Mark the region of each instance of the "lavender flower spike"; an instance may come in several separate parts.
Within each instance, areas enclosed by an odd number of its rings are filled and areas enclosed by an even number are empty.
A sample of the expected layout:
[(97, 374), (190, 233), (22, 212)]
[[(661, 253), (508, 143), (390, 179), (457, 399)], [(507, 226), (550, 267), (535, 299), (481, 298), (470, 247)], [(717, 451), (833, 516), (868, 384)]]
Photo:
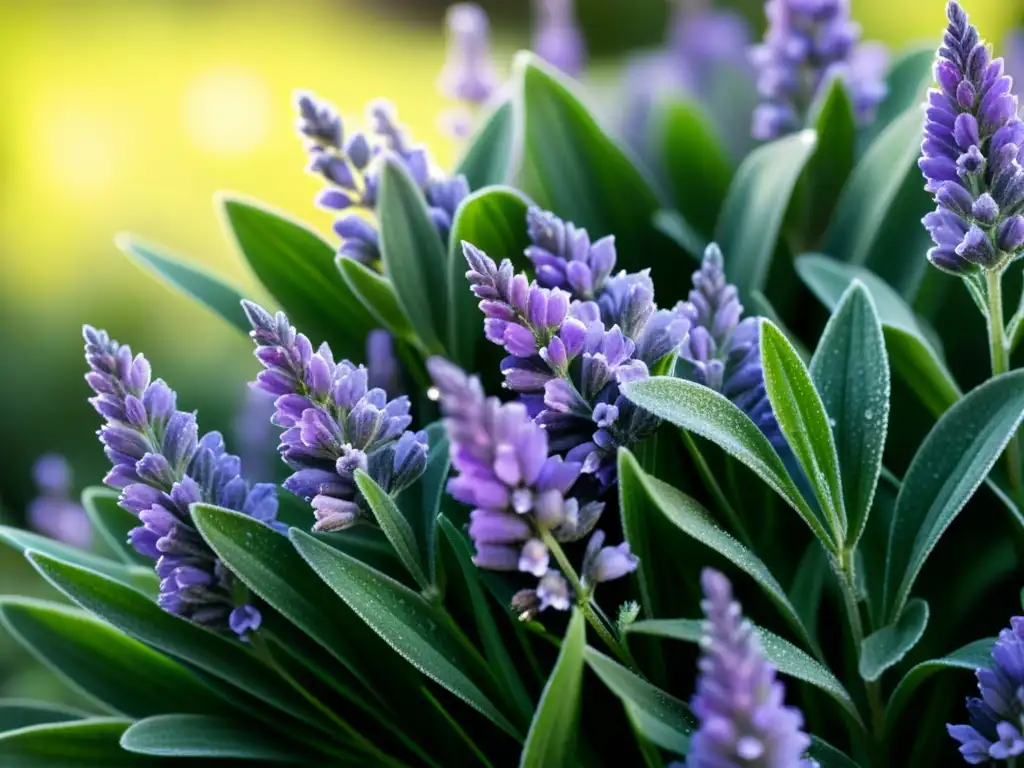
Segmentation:
[(92, 530), (90, 521), (81, 505), (71, 498), (71, 468), (66, 459), (58, 454), (50, 453), (42, 456), (34, 463), (32, 474), (39, 494), (29, 505), (26, 512), (27, 521), (31, 527), (45, 535), (79, 548), (88, 548), (92, 540)]
[(817, 764), (802, 756), (811, 743), (809, 737), (802, 731), (803, 717), (799, 710), (784, 705), (784, 686), (776, 677), (776, 669), (765, 658), (753, 626), (743, 618), (740, 604), (733, 600), (731, 585), (724, 575), (707, 567), (700, 575), (704, 596), (702, 604), (706, 619), (702, 641), (703, 652), (699, 665), (700, 675), (691, 707), (701, 724), (692, 739), (686, 765), (690, 768), (719, 768), (723, 766), (743, 765), (785, 768), (809, 768)]
[(967, 275), (980, 269), (999, 270), (1018, 256), (1024, 244), (1024, 148), (1024, 124), (1017, 115), (1018, 103), (1010, 76), (1004, 75), (1003, 59), (994, 59), (960, 5), (953, 0), (947, 4), (948, 25), (934, 71), (939, 87), (930, 91), (920, 167), (926, 180), (926, 189), (934, 194), (938, 208), (923, 219), (936, 245), (927, 254), (933, 265), (952, 274)]
[(130, 530), (130, 543), (137, 552), (156, 561), (156, 571), (161, 580), (158, 604), (168, 612), (221, 631), (231, 631), (243, 638), (261, 625), (260, 611), (249, 602), (246, 588), (227, 570), (195, 528), (191, 516), (191, 504), (205, 502), (238, 511), (274, 527), (277, 510), (276, 487), (270, 484), (249, 485), (241, 475), (239, 458), (226, 452), (220, 433), (211, 432), (198, 439), (195, 415), (175, 409), (176, 396), (162, 380), (151, 381), (149, 364), (141, 354), (133, 358), (130, 348), (111, 339), (106, 333), (86, 326), (84, 330), (86, 359), (91, 369), (85, 378), (96, 395), (89, 401), (107, 421), (98, 434), (114, 466), (104, 482), (122, 490), (120, 506), (137, 516), (143, 525)]
[(850, 19), (850, 0), (767, 0), (765, 7), (769, 25), (763, 43), (751, 49), (751, 61), (759, 71), (758, 90), (764, 100), (754, 112), (753, 134), (756, 139), (767, 140), (798, 130), (822, 87), (835, 77), (841, 77), (849, 88), (859, 122), (864, 125), (873, 118), (875, 108), (887, 92), (883, 78), (884, 52), (876, 46), (859, 52), (856, 45), (861, 35), (860, 27)]
[(971, 725), (947, 725), (948, 733), (961, 744), (960, 751), (968, 764), (980, 764), (998, 760), (1009, 760), (1024, 754), (1024, 662), (1024, 616), (1011, 618), (1010, 627), (1002, 630), (992, 650), (992, 663), (990, 667), (976, 671), (981, 698), (971, 698), (966, 701)]
[(535, 0), (533, 5), (536, 18), (534, 22), (532, 48), (542, 58), (555, 67), (571, 77), (577, 77), (582, 73), (587, 57), (586, 45), (582, 33), (575, 18), (572, 0)]
[(442, 93), (452, 100), (478, 106), (487, 102), (497, 88), (498, 78), (490, 55), (489, 22), (485, 11), (474, 3), (458, 3), (449, 7), (445, 18), (449, 37), (448, 58), (440, 76), (440, 86)]

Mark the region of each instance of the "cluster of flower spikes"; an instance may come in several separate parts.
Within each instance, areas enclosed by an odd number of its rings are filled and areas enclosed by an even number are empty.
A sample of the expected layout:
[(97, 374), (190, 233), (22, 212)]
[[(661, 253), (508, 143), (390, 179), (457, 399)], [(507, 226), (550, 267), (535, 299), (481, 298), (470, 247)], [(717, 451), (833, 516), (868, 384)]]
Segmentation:
[(1024, 124), (1018, 116), (1018, 101), (1012, 93), (1012, 79), (1003, 73), (1003, 59), (992, 59), (989, 50), (959, 4), (951, 1), (947, 7), (948, 23), (934, 73), (940, 88), (930, 91), (920, 167), (927, 182), (926, 189), (935, 195), (937, 209), (925, 217), (924, 222), (936, 245), (927, 254), (932, 264), (952, 274), (969, 275), (980, 269), (998, 269), (1015, 257), (1024, 245), (1024, 199)]
[(316, 521), (314, 531), (336, 532), (375, 519), (356, 484), (357, 469), (366, 473), (388, 493), (394, 495), (415, 482), (425, 470), (428, 445), (427, 433), (407, 431), (411, 421), (409, 400), (405, 395), (388, 400), (385, 390), (368, 387), (369, 371), (346, 360), (335, 363), (330, 349), (325, 342), (315, 352), (307, 337), (295, 331), (282, 311), (273, 316), (254, 303), (246, 301), (242, 304), (253, 329), (250, 334), (256, 345), (255, 355), (264, 367), (253, 385), (276, 396), (273, 423), (283, 429), (279, 452), (293, 472), (283, 483), (284, 487), (312, 504)]
[(968, 764), (980, 764), (998, 760), (1010, 760), (1024, 754), (1024, 617), (1012, 617), (1009, 628), (1002, 629), (991, 652), (992, 662), (991, 667), (979, 669), (976, 673), (981, 698), (969, 698), (966, 702), (971, 725), (947, 725), (948, 733), (961, 744), (960, 751)]
[(205, 626), (245, 637), (262, 623), (259, 610), (248, 602), (248, 593), (210, 549), (192, 523), (190, 506), (199, 501), (238, 511), (278, 530), (276, 493), (274, 484), (249, 485), (240, 473), (240, 460), (226, 451), (221, 434), (212, 431), (199, 438), (194, 414), (176, 410), (176, 394), (161, 380), (152, 381), (149, 363), (141, 354), (133, 358), (130, 348), (111, 339), (106, 332), (85, 326), (85, 356), (91, 370), (85, 379), (96, 394), (89, 402), (107, 421), (98, 433), (113, 467), (103, 482), (121, 491), (120, 506), (137, 516), (142, 524), (130, 531), (129, 542), (137, 552), (156, 561), (156, 571), (161, 580), (158, 602), (163, 609)]
[(338, 254), (369, 264), (380, 258), (379, 235), (373, 221), (378, 199), (381, 163), (386, 155), (398, 160), (421, 190), (439, 235), (446, 243), (455, 210), (469, 192), (468, 183), (463, 175), (448, 178), (440, 177), (432, 167), (428, 152), (424, 147), (411, 144), (396, 120), (395, 107), (385, 100), (376, 100), (368, 106), (369, 132), (358, 131), (346, 136), (341, 118), (332, 106), (307, 92), (299, 92), (296, 96), (297, 109), (296, 130), (305, 141), (309, 159), (308, 170), (330, 184), (318, 194), (316, 201), (319, 206), (332, 211), (350, 211), (336, 220), (333, 231), (342, 239)]
[(850, 0), (767, 0), (765, 7), (768, 23), (764, 41), (751, 49), (751, 60), (758, 71), (758, 92), (764, 100), (755, 110), (752, 129), (755, 139), (768, 140), (800, 129), (807, 113), (822, 87), (838, 76), (844, 81), (849, 91), (860, 124), (869, 123), (887, 91), (884, 78), (888, 57), (883, 47), (872, 44), (857, 45), (861, 32), (860, 27), (850, 19)]
[(510, 354), (501, 364), (507, 388), (519, 393), (531, 416), (548, 432), (552, 450), (582, 465), (583, 472), (598, 479), (598, 493), (615, 482), (615, 456), (618, 446), (640, 442), (657, 428), (659, 421), (620, 395), (619, 384), (649, 376), (649, 368), (675, 352), (685, 337), (689, 324), (680, 310), (657, 310), (652, 283), (647, 272), (611, 275), (616, 259), (614, 239), (609, 236), (592, 243), (586, 231), (534, 207), (527, 213), (527, 228), (532, 244), (525, 252), (536, 268), (536, 280), (531, 284), (524, 273), (515, 274), (508, 258), (498, 264), (469, 243), (462, 243), (469, 267), (467, 278), (485, 316), (485, 336)]
[(465, 138), (471, 131), (474, 110), (488, 103), (498, 87), (499, 79), (491, 56), (489, 33), (489, 22), (486, 12), (474, 3), (457, 3), (447, 8), (446, 23), (448, 37), (447, 58), (439, 78), (439, 88), (443, 96), (461, 105), (443, 114), (444, 124), (454, 138)]
[(574, 597), (564, 575), (550, 566), (551, 553), (542, 539), (548, 533), (558, 542), (578, 541), (593, 531), (583, 561), (581, 585), (590, 592), (601, 582), (616, 579), (636, 569), (638, 562), (626, 542), (614, 547), (604, 547), (605, 533), (593, 530), (605, 506), (601, 501), (582, 502), (572, 494), (583, 470), (581, 464), (550, 453), (547, 432), (531, 418), (522, 402), (501, 403), (497, 398), (486, 398), (479, 380), (440, 357), (427, 360), (449, 436), (452, 466), (458, 474), (448, 482), (447, 492), (457, 500), (473, 507), (468, 531), (475, 544), (474, 564), (484, 569), (527, 572), (539, 578), (536, 588), (521, 591), (513, 598), (513, 608), (525, 620), (548, 607), (567, 611)]
[[(776, 678), (776, 668), (766, 660), (754, 627), (743, 617), (740, 605), (733, 598), (731, 585), (723, 574), (709, 568), (700, 574), (704, 598), (702, 606), (706, 616), (701, 644), (703, 650), (699, 665), (700, 675), (691, 706), (700, 726), (692, 738), (685, 768), (721, 768), (725, 766), (757, 766), (785, 768), (813, 768), (819, 764), (803, 756), (811, 741), (802, 730), (804, 716), (798, 709), (784, 705), (785, 686)], [(684, 768), (683, 763), (672, 763), (669, 768)]]
[(725, 396), (749, 416), (778, 450), (783, 450), (787, 445), (776, 420), (766, 391), (760, 355), (760, 321), (756, 316), (742, 319), (743, 307), (738, 298), (737, 289), (725, 279), (723, 256), (718, 246), (712, 243), (706, 248), (700, 268), (693, 273), (693, 287), (681, 311), (690, 321), (690, 331), (682, 345), (676, 367), (676, 375), (711, 388)]

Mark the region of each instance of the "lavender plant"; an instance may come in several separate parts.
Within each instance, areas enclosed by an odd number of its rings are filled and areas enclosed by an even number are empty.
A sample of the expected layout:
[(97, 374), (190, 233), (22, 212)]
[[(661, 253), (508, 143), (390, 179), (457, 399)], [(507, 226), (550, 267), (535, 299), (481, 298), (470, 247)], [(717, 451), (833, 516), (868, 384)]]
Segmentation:
[[(1019, 117), (1010, 79), (957, 2), (949, 2), (943, 46), (900, 54), (887, 70), (876, 49), (863, 49), (848, 2), (769, 0), (767, 37), (755, 54), (763, 103), (742, 116), (761, 143), (747, 155), (713, 128), (720, 87), (674, 86), (670, 98), (644, 96), (643, 124), (665, 129), (643, 152), (650, 176), (600, 126), (565, 78), (584, 72), (584, 42), (570, 3), (537, 3), (536, 54), (517, 55), (509, 82), (498, 82), (483, 10), (461, 3), (448, 13), (449, 50), (439, 85), (477, 124), (455, 169), (440, 170), (397, 122), (393, 107), (374, 101), (367, 131), (351, 132), (327, 102), (301, 93), (297, 125), (313, 172), (327, 184), (317, 203), (337, 212), (340, 245), (256, 202), (223, 197), (226, 224), (273, 306), (266, 310), (222, 279), (130, 236), (117, 239), (129, 254), (251, 337), (258, 365), (243, 376), (262, 400), (244, 410), (235, 457), (215, 431), (200, 437), (196, 418), (129, 348), (86, 326), (86, 361), (110, 473), (81, 497), (95, 536), (79, 542), (38, 521), (71, 505), (65, 474), (44, 466), (33, 518), (42, 535), (4, 526), (0, 536), (75, 606), (2, 596), (0, 618), (12, 634), (95, 702), (94, 711), (66, 711), (41, 702), (0, 702), (0, 765), (288, 763), (310, 765), (668, 765), (784, 768), (1007, 763), (1024, 755), (1022, 619), (1003, 627), (1018, 589), (1024, 526), (1016, 432), (1024, 415), (1024, 372), (1012, 368), (1024, 321), (1002, 315), (1024, 248)], [(676, 18), (687, 30), (718, 29), (728, 41), (715, 54), (749, 74), (740, 22), (704, 5)], [(976, 363), (980, 329), (968, 322), (971, 297), (987, 319), (991, 377)], [(268, 434), (279, 439), (279, 472), (260, 467)], [(967, 670), (976, 672), (980, 698), (958, 701), (971, 687)], [(231, 370), (204, 378), (228, 387)], [(969, 291), (945, 293), (952, 275)]]

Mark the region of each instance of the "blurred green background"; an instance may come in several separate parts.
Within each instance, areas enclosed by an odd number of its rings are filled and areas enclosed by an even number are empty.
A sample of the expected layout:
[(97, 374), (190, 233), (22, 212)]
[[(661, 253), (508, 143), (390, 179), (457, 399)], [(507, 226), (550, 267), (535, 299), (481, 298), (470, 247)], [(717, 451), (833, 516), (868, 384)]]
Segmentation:
[[(171, 292), (127, 261), (112, 245), (116, 231), (141, 233), (205, 264), (251, 289), (254, 284), (223, 234), (211, 197), (220, 188), (246, 192), (328, 231), (329, 217), (311, 206), (318, 182), (303, 173), (304, 154), (292, 131), (291, 92), (302, 86), (334, 101), (344, 116), (359, 117), (366, 101), (384, 94), (397, 104), (401, 119), (431, 148), (439, 165), (449, 166), (458, 149), (439, 132), (437, 114), (445, 107), (434, 86), (443, 58), (443, 0), (228, 1), (102, 0), (76, 2), (0, 0), (0, 324), (0, 398), (3, 459), (0, 463), (0, 522), (20, 525), (33, 492), (29, 469), (38, 455), (54, 450), (70, 458), (77, 488), (100, 482), (106, 463), (94, 434), (100, 422), (86, 402), (80, 330), (83, 321), (100, 327), (149, 357), (155, 372), (179, 392), (179, 408), (199, 410), (201, 428), (229, 431), (246, 383), (256, 372), (248, 341), (210, 314)], [(670, 7), (662, 0), (613, 0), (578, 0), (578, 12), (594, 53), (593, 79), (612, 84), (617, 65), (631, 48), (659, 43)], [(867, 39), (880, 39), (895, 48), (937, 36), (943, 24), (942, 0), (852, 0)], [(0, 628), (0, 696), (27, 696), (76, 700), (76, 695), (24, 655)], [(529, 0), (494, 0), (486, 5), (494, 20), (497, 55), (502, 64), (529, 40)], [(1024, 15), (1017, 0), (966, 0), (974, 21), (996, 44)], [(11, 551), (0, 549), (0, 592), (54, 596)], [(762, 6), (755, 0), (728, 3), (746, 13), (760, 32)]]

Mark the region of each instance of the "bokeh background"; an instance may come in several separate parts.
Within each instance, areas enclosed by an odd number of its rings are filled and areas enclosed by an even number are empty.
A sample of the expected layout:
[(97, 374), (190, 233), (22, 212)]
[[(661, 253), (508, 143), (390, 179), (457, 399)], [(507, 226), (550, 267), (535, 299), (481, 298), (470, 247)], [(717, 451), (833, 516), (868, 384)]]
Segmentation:
[[(253, 282), (223, 232), (211, 202), (217, 189), (244, 191), (328, 231), (329, 218), (311, 205), (318, 183), (303, 173), (304, 154), (292, 131), (291, 92), (301, 86), (333, 100), (345, 116), (358, 117), (367, 101), (382, 94), (396, 102), (401, 118), (445, 168), (459, 150), (439, 129), (438, 115), (445, 106), (434, 85), (443, 59), (443, 0), (85, 0), (0, 1), (0, 422), (0, 523), (20, 525), (34, 492), (30, 469), (37, 456), (54, 450), (70, 459), (76, 490), (101, 481), (105, 461), (94, 434), (99, 422), (86, 401), (80, 331), (83, 321), (108, 329), (114, 337), (147, 354), (156, 372), (178, 390), (180, 407), (199, 410), (202, 429), (220, 429), (229, 435), (255, 367), (248, 341), (211, 314), (171, 292), (126, 260), (112, 244), (117, 231), (142, 233), (252, 289)], [(593, 53), (592, 84), (603, 94), (614, 89), (618, 66), (633, 49), (656, 45), (664, 38), (669, 0), (577, 0), (578, 14)], [(894, 49), (938, 36), (944, 0), (853, 0), (854, 13), (864, 26), (866, 39), (882, 40)], [(19, 650), (0, 628), (0, 696), (48, 697), (74, 703), (77, 695)], [(492, 15), (497, 59), (503, 64), (529, 41), (530, 0), (494, 0), (482, 3)], [(1024, 17), (1019, 0), (966, 0), (973, 19), (996, 44)], [(55, 596), (14, 553), (0, 547), (0, 592)], [(728, 4), (747, 15), (758, 33), (763, 25), (760, 0), (736, 0)]]

